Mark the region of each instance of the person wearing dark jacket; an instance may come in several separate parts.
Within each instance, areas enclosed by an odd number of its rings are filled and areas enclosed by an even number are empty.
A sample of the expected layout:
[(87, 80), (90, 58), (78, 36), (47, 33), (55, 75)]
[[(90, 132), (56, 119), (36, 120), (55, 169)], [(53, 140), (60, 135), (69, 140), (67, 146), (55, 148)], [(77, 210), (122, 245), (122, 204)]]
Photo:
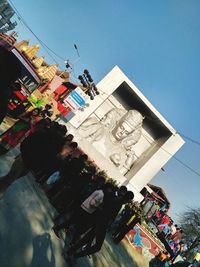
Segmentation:
[(41, 171), (46, 172), (44, 171), (49, 171), (49, 168), (56, 169), (59, 163), (59, 154), (63, 154), (65, 150), (65, 139), (58, 130), (56, 130), (49, 128), (43, 130), (37, 131), (28, 136), (21, 144), (20, 148), (21, 154), (17, 156), (8, 174), (0, 179), (0, 193), (3, 195), (7, 189), (15, 180), (20, 178), (25, 175), (30, 171), (35, 171), (33, 172)]
[(130, 220), (125, 222), (121, 225), (120, 226), (115, 233), (115, 236), (113, 238), (115, 243), (120, 243), (120, 242), (130, 230), (134, 228), (134, 227), (137, 223), (141, 223), (141, 218), (139, 214), (134, 214)]
[[(74, 212), (74, 211), (78, 209), (82, 202), (88, 197), (96, 190), (99, 190), (103, 188), (105, 183), (105, 178), (100, 176), (96, 177), (98, 178), (93, 179), (93, 177), (96, 171), (96, 167), (92, 166), (86, 170), (88, 171), (86, 173), (85, 171), (80, 175), (72, 182), (67, 186), (65, 186), (65, 187), (59, 196), (57, 196), (56, 202), (60, 204), (61, 209), (59, 209), (59, 214), (54, 221), (56, 226), (58, 224), (60, 219), (62, 218), (64, 223), (68, 226), (68, 221), (70, 217)], [(63, 218), (67, 215), (65, 214), (69, 215), (69, 218), (65, 219)], [(52, 203), (55, 204), (55, 202)]]
[[(123, 204), (129, 203), (133, 199), (134, 195), (131, 191), (126, 192), (125, 195), (119, 195), (115, 197), (113, 196), (112, 192), (106, 193), (104, 189), (105, 197), (103, 207), (96, 212), (95, 217), (95, 224), (82, 238), (78, 239), (78, 241), (72, 245), (66, 253), (64, 253), (64, 257), (67, 259), (73, 256), (76, 258), (83, 257), (87, 255), (93, 254), (99, 251), (100, 251), (101, 248), (103, 244), (110, 221), (113, 221), (116, 217)], [(94, 238), (95, 242), (93, 243)]]
[(131, 218), (134, 214), (134, 212), (132, 208), (127, 204), (121, 212), (119, 216), (120, 216), (120, 218), (113, 227), (112, 234), (113, 238), (118, 235), (119, 231), (120, 233), (121, 228), (123, 225), (128, 223)]
[(84, 154), (79, 156), (81, 157), (77, 158), (73, 158), (69, 156), (71, 155), (68, 156), (69, 158), (63, 160), (62, 164), (60, 164), (60, 168), (58, 168), (58, 170), (60, 174), (60, 179), (53, 184), (52, 188), (49, 190), (47, 194), (49, 198), (53, 200), (54, 203), (59, 202), (58, 198), (56, 196), (60, 195), (59, 199), (60, 198), (61, 198), (62, 191), (64, 190), (65, 186), (70, 187), (67, 185), (75, 185), (71, 187), (75, 187), (80, 185), (79, 181), (80, 174), (85, 166), (85, 163), (88, 157), (88, 156)]

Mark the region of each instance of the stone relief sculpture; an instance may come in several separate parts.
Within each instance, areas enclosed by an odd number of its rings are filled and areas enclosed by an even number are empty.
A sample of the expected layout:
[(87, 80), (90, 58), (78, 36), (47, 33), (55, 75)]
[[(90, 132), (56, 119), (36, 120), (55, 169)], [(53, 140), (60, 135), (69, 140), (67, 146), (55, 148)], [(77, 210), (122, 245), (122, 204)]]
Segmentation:
[(135, 159), (134, 145), (138, 142), (141, 136), (142, 131), (143, 117), (139, 111), (135, 110), (131, 110), (127, 111), (122, 109), (115, 108), (108, 111), (105, 115), (100, 121), (95, 117), (90, 117), (81, 125), (79, 129), (79, 133), (90, 142), (94, 145), (96, 149), (113, 163), (120, 171), (123, 174), (127, 173), (130, 169)]

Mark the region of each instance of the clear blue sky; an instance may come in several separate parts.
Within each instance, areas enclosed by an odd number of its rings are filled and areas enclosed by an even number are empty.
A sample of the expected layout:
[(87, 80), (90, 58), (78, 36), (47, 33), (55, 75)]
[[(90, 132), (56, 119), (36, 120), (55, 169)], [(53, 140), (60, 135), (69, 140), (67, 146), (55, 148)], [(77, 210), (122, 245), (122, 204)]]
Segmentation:
[[(99, 1), (89, 0), (50, 0), (46, 1), (32, 0), (28, 1), (22, 0), (12, 0), (18, 10), (35, 33), (55, 51), (65, 58), (69, 58), (73, 62), (78, 58), (72, 44), (77, 44), (82, 59), (75, 64), (75, 73), (79, 75), (84, 68), (88, 68), (97, 82), (115, 65), (119, 66), (160, 112), (178, 131), (200, 141), (200, 125), (199, 121), (200, 109), (199, 105), (200, 91), (200, 0), (194, 0), (136, 0), (103, 0)], [(163, 187), (172, 203), (171, 214), (174, 216), (182, 211), (188, 206), (198, 206), (200, 202), (200, 178), (186, 169), (173, 159), (165, 167), (166, 172), (161, 172), (153, 179), (153, 183)], [(200, 173), (199, 147), (187, 141), (183, 148), (175, 155)], [(35, 43), (35, 38), (19, 23), (18, 31), (20, 39), (26, 38)]]

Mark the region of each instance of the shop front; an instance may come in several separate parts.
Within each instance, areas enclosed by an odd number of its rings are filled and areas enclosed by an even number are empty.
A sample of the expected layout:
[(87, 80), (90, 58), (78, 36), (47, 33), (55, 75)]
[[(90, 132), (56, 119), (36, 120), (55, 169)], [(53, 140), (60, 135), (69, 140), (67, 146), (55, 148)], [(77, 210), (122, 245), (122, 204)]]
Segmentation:
[(156, 238), (156, 236), (149, 232), (148, 231), (145, 227), (140, 225), (141, 224), (137, 224), (134, 228), (129, 231), (125, 238), (128, 243), (135, 249), (145, 257), (149, 261), (153, 258), (159, 254), (159, 252), (163, 251), (166, 249), (165, 248), (158, 238)]
[(13, 54), (17, 57), (20, 63), (21, 70), (21, 74), (18, 80), (18, 84), (19, 83), (21, 88), (19, 90), (15, 90), (13, 96), (10, 101), (9, 106), (9, 112), (8, 114), (12, 117), (16, 118), (17, 117), (27, 110), (28, 106), (27, 99), (30, 94), (40, 85), (41, 80), (36, 71), (33, 67), (28, 61), (16, 48), (12, 48), (11, 50)]

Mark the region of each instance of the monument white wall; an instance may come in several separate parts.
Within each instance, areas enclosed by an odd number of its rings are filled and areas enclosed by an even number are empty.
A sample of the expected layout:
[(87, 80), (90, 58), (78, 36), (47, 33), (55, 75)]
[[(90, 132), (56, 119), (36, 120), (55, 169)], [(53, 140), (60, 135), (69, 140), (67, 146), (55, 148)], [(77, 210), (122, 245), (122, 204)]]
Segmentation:
[[(95, 162), (98, 166), (106, 171), (110, 177), (115, 178), (121, 184), (126, 184), (129, 188), (133, 190), (138, 200), (142, 198), (139, 192), (155, 175), (181, 147), (184, 143), (183, 139), (177, 134), (175, 129), (170, 125), (131, 81), (126, 76), (116, 65), (97, 85), (100, 95), (96, 96), (94, 100), (89, 100), (89, 107), (86, 107), (84, 111), (77, 111), (75, 116), (69, 121), (69, 128), (74, 134), (80, 146)], [(130, 110), (136, 110), (144, 116), (141, 129), (141, 136), (134, 146), (127, 150), (123, 147), (123, 141), (116, 140), (114, 132), (109, 129), (109, 124), (105, 126), (105, 120), (111, 115), (111, 120), (116, 120), (115, 115), (119, 116), (117, 112), (125, 113)], [(120, 155), (119, 163), (120, 161), (124, 167), (123, 161), (128, 150), (129, 155), (131, 150), (134, 154), (134, 162), (130, 164), (130, 168), (128, 168), (124, 174), (116, 163)], [(112, 160), (112, 150), (117, 160)], [(135, 132), (126, 134), (131, 137)], [(123, 115), (119, 121), (119, 128), (121, 122)], [(123, 120), (130, 124), (127, 118)], [(113, 113), (109, 111), (114, 110)]]

